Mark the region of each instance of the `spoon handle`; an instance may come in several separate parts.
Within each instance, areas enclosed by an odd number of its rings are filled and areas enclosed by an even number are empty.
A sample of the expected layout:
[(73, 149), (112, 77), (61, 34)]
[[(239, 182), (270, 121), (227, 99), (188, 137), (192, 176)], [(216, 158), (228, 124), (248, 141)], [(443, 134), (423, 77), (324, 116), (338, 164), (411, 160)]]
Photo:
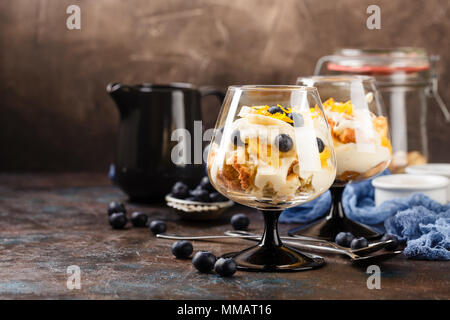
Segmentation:
[[(258, 235), (237, 235), (237, 234), (233, 236), (229, 235), (221, 235), (199, 236), (187, 236), (175, 235), (161, 234), (157, 234), (157, 238), (167, 239), (172, 240), (199, 240), (222, 239), (227, 239), (236, 238), (248, 240), (253, 241), (259, 241), (261, 237)], [(325, 252), (337, 253), (349, 255), (347, 251), (321, 245), (300, 242), (299, 239), (293, 240), (295, 241), (284, 240), (283, 243), (295, 248), (306, 250), (311, 250)], [(282, 237), (285, 238), (290, 238), (288, 237)]]
[(219, 235), (198, 236), (184, 236), (178, 235), (160, 234), (156, 234), (157, 238), (167, 239), (172, 240), (200, 240), (221, 239), (239, 238), (250, 239), (258, 239), (261, 237), (255, 236), (239, 236)]
[(324, 252), (333, 253), (344, 254), (350, 256), (352, 255), (350, 253), (345, 250), (335, 248), (327, 246), (320, 245), (302, 242), (298, 241), (293, 241), (285, 240), (284, 239), (283, 244), (296, 248), (306, 250), (310, 250)]

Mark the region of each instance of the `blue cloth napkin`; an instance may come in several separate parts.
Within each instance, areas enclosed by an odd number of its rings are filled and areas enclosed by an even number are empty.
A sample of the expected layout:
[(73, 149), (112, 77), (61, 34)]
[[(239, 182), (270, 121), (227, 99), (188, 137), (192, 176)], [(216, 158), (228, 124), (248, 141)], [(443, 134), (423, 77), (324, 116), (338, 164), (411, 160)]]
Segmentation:
[(407, 256), (418, 259), (435, 260), (450, 260), (450, 205), (442, 205), (426, 196), (422, 194), (415, 194), (405, 200), (405, 203), (411, 204), (410, 208), (399, 211), (385, 221), (384, 225), (387, 232), (397, 235), (400, 240), (407, 240), (407, 245), (403, 253)]
[[(394, 234), (402, 241), (406, 241), (405, 255), (410, 258), (432, 260), (450, 260), (450, 204), (443, 205), (422, 194), (415, 194), (407, 198), (390, 200), (376, 207), (374, 200), (374, 189), (370, 180), (347, 185), (343, 194), (343, 205), (348, 218), (370, 226), (380, 232), (386, 232)], [(307, 223), (322, 217), (329, 211), (331, 204), (331, 195), (328, 190), (325, 194), (310, 202), (300, 206), (284, 210), (279, 220), (282, 223)], [(390, 173), (386, 170), (383, 175)]]

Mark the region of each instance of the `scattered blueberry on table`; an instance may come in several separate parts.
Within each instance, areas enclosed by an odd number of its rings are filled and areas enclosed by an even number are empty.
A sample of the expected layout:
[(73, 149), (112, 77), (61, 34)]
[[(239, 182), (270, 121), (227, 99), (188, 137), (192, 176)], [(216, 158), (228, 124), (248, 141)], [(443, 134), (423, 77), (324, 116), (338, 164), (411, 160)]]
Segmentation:
[(213, 270), (216, 260), (216, 256), (211, 253), (212, 252), (206, 251), (198, 251), (194, 256), (192, 260), (192, 263), (197, 270), (202, 273), (207, 273)]
[(163, 233), (167, 230), (167, 226), (166, 226), (165, 222), (164, 222), (160, 220), (155, 220), (150, 223), (149, 227), (152, 233), (155, 235)]
[(381, 241), (384, 241), (393, 240), (393, 242), (389, 244), (385, 247), (386, 250), (395, 251), (397, 248), (399, 243), (398, 239), (395, 235), (387, 233), (386, 234), (385, 233), (381, 239)]
[(248, 216), (242, 213), (237, 213), (239, 214), (234, 214), (231, 219), (231, 224), (235, 230), (247, 230), (248, 227), (250, 222)]
[(187, 259), (192, 254), (193, 250), (193, 246), (190, 241), (185, 240), (181, 240), (173, 243), (171, 247), (171, 251), (173, 255), (177, 258), (182, 259)]
[(148, 215), (143, 212), (133, 212), (131, 215), (130, 219), (133, 226), (138, 227), (145, 227), (147, 223), (148, 219)]
[(356, 238), (351, 241), (351, 249), (359, 249), (363, 248), (368, 247), (369, 244), (367, 239), (363, 237), (358, 237), (360, 238)]
[(351, 245), (351, 243), (355, 237), (349, 232), (341, 232), (337, 234), (335, 238), (335, 243), (340, 246), (349, 248)]
[(124, 212), (114, 212), (116, 213), (112, 213), (109, 217), (109, 222), (111, 226), (115, 229), (123, 229), (127, 223), (128, 220)]
[(220, 276), (227, 277), (231, 276), (235, 273), (237, 269), (237, 265), (236, 263), (233, 259), (229, 258), (219, 258), (216, 262), (214, 266), (214, 268), (215, 272), (219, 274)]
[(114, 201), (109, 203), (107, 211), (108, 213), (108, 215), (110, 215), (114, 213), (122, 213), (126, 214), (126, 210), (125, 206), (122, 203)]

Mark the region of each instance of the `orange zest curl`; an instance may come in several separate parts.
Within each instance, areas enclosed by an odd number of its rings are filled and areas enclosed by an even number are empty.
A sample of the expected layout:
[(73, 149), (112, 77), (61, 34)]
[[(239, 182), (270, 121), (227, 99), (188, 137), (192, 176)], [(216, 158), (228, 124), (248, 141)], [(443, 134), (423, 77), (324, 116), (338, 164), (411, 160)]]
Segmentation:
[(292, 112), (291, 108), (285, 108), (278, 104), (277, 106), (281, 108), (283, 111), (283, 113), (279, 112), (275, 113), (276, 114), (272, 114), (267, 110), (271, 107), (267, 105), (265, 106), (253, 106), (252, 108), (255, 112), (255, 114), (258, 114), (266, 116), (283, 121), (289, 123), (293, 123), (293, 120), (286, 115)]
[(323, 105), (325, 109), (325, 110), (329, 110), (333, 112), (344, 113), (345, 113), (349, 115), (353, 115), (353, 106), (351, 100), (348, 100), (348, 101), (344, 103), (340, 102), (335, 102), (334, 98), (330, 98), (324, 102)]

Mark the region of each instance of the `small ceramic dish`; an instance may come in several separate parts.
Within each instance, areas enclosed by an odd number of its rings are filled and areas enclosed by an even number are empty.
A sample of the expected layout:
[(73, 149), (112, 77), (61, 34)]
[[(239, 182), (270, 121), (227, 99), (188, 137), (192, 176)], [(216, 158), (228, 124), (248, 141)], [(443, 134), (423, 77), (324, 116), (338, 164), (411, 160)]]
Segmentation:
[[(409, 174), (428, 174), (444, 176), (450, 179), (450, 163), (428, 163), (430, 164), (426, 164), (410, 166), (406, 167), (405, 171)], [(449, 185), (447, 189), (447, 200), (450, 201), (450, 182)]]
[(379, 205), (385, 201), (397, 198), (404, 198), (416, 193), (422, 193), (442, 204), (447, 204), (447, 186), (449, 185), (449, 181), (446, 177), (434, 175), (422, 175), (400, 174), (394, 174), (392, 175), (381, 176), (372, 180), (372, 184), (375, 188), (375, 204)]
[(213, 220), (219, 218), (229, 207), (233, 206), (234, 202), (230, 200), (221, 202), (201, 202), (178, 199), (168, 194), (165, 198), (167, 206), (171, 207), (173, 212), (181, 217), (181, 218), (189, 220)]

